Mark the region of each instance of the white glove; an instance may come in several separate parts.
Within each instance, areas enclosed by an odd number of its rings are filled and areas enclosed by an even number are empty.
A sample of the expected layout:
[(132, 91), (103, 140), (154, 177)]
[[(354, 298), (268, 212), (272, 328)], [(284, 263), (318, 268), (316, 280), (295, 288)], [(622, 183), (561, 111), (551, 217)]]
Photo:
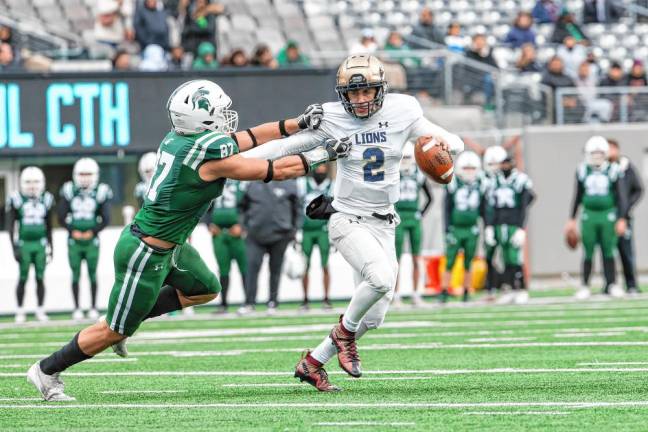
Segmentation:
[(328, 138), (324, 141), (324, 145), (325, 149), (329, 152), (330, 156), (329, 160), (333, 161), (339, 158), (343, 158), (348, 156), (351, 150), (352, 143), (349, 137), (345, 137), (338, 139), (332, 138)]
[(317, 130), (321, 123), (324, 114), (323, 112), (323, 108), (321, 104), (312, 104), (307, 107), (304, 113), (297, 118), (300, 129), (304, 129)]
[(518, 228), (513, 235), (510, 240), (510, 242), (514, 247), (519, 248), (523, 247), (525, 243), (526, 239), (526, 233), (522, 228)]
[(484, 231), (484, 241), (487, 246), (494, 246), (496, 245), (495, 234), (493, 226), (487, 226)]

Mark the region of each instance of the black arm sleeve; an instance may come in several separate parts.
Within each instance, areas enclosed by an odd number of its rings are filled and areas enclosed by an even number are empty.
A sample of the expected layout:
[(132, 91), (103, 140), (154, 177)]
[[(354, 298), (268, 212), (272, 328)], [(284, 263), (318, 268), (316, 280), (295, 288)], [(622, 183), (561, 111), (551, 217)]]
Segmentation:
[(7, 209), (6, 213), (7, 217), (6, 225), (9, 235), (10, 240), (13, 246), (15, 242), (15, 225), (18, 218), (18, 211), (11, 204)]
[(302, 201), (296, 192), (295, 194), (291, 195), (292, 217), (293, 226), (294, 230), (298, 230), (301, 226), (301, 222), (303, 217), (303, 208)]
[(425, 181), (422, 186), (422, 190), (426, 198), (426, 202), (421, 211), (422, 215), (426, 214), (433, 202), (433, 197), (431, 192), (427, 183), (427, 181)]
[(446, 190), (445, 194), (444, 207), (444, 229), (447, 233), (450, 225), (451, 216), (453, 208), (453, 202), (452, 195)]
[(619, 178), (614, 185), (614, 194), (616, 199), (617, 207), (617, 213), (619, 218), (628, 218), (628, 213), (629, 209), (628, 204), (628, 190), (625, 183), (625, 178)]
[(530, 189), (525, 189), (522, 193), (521, 199), (520, 218), (520, 228), (524, 228), (528, 217), (528, 210), (531, 204), (532, 204), (536, 197), (535, 193)]
[(644, 192), (644, 188), (641, 179), (637, 174), (636, 170), (632, 164), (630, 164), (626, 173), (626, 185), (629, 191), (628, 198), (628, 215), (641, 198)]
[(92, 230), (95, 237), (102, 229), (109, 225), (110, 221), (110, 212), (111, 206), (109, 200), (103, 202), (100, 206), (99, 210), (101, 218), (100, 223), (95, 226)]
[(571, 211), (570, 215), (572, 219), (576, 218), (576, 217), (584, 192), (583, 184), (576, 178), (574, 197), (572, 203)]
[(238, 203), (237, 207), (239, 211), (239, 222), (243, 227), (247, 227), (247, 212), (250, 206), (250, 199), (247, 191)]
[(48, 243), (49, 244), (51, 248), (53, 248), (52, 233), (52, 214), (53, 212), (51, 210), (47, 212), (45, 223), (46, 225), (46, 235)]
[(71, 228), (66, 221), (67, 216), (70, 211), (70, 202), (65, 198), (62, 195), (57, 208), (57, 213), (59, 224), (67, 229), (70, 234)]

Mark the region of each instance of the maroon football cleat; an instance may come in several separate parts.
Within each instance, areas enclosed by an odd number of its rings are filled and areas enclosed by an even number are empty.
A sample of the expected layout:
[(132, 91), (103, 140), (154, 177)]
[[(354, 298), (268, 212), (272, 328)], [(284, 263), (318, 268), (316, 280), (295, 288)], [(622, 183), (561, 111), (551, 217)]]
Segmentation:
[(355, 332), (350, 332), (343, 327), (342, 320), (342, 316), (340, 316), (339, 324), (332, 329), (330, 336), (337, 350), (339, 363), (340, 367), (351, 376), (357, 378), (362, 375), (361, 368), (361, 364), (356, 345)]
[(310, 355), (310, 351), (305, 351), (296, 366), (295, 369), (294, 377), (299, 378), (301, 382), (305, 381), (315, 387), (318, 391), (325, 392), (336, 392), (341, 390), (340, 388), (331, 384), (328, 377), (328, 374), (319, 362), (309, 357)]

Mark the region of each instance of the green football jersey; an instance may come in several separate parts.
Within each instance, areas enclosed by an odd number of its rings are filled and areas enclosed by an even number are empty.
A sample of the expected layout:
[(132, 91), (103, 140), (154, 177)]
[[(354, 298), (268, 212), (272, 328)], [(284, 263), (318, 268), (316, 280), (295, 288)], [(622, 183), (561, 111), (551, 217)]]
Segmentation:
[(616, 200), (614, 192), (614, 186), (619, 178), (619, 166), (615, 163), (606, 163), (601, 168), (597, 169), (584, 163), (579, 166), (577, 173), (577, 178), (583, 188), (582, 204), (585, 209), (599, 211), (613, 209), (616, 205)]
[(406, 174), (401, 171), (400, 176), (400, 193), (399, 200), (395, 205), (396, 210), (400, 213), (406, 212), (407, 213), (415, 213), (419, 211), (419, 193), (425, 181), (424, 175), (416, 168), (413, 174)]
[(60, 194), (62, 198), (68, 201), (70, 205), (70, 210), (66, 218), (66, 222), (72, 230), (86, 231), (91, 230), (99, 224), (100, 212), (100, 206), (112, 198), (113, 194), (111, 188), (106, 184), (100, 183), (93, 189), (83, 189), (76, 187), (72, 181), (68, 181), (62, 186)]
[(166, 135), (158, 150), (158, 160), (150, 186), (145, 196), (144, 204), (135, 217), (135, 222), (145, 234), (170, 242), (178, 244), (184, 243), (209, 207), (211, 201), (222, 194), (226, 179), (221, 178), (213, 182), (205, 182), (200, 177), (198, 171), (202, 163), (211, 160), (225, 158), (240, 152), (236, 143), (229, 135), (207, 130), (199, 134), (184, 136), (171, 131)]
[[(320, 195), (330, 196), (332, 183), (330, 179), (326, 178), (323, 182), (319, 184), (311, 177), (302, 177), (298, 179), (298, 187), (299, 195), (303, 201), (305, 211), (309, 203)], [(328, 222), (327, 220), (319, 220), (308, 218), (310, 217), (304, 215), (302, 229), (307, 230), (320, 230), (327, 226)]]
[(486, 194), (487, 180), (483, 177), (478, 177), (473, 183), (464, 183), (458, 176), (454, 176), (453, 180), (446, 186), (449, 197), (452, 201), (452, 210), (450, 214), (450, 218), (449, 225), (461, 227), (471, 227), (477, 224), (480, 217), (480, 208)]
[(522, 193), (528, 189), (532, 189), (532, 184), (531, 180), (526, 174), (521, 172), (514, 168), (508, 178), (500, 173), (490, 179), (490, 193), (491, 205), (496, 209), (513, 209), (518, 208), (521, 204)]
[(27, 197), (18, 192), (14, 192), (8, 199), (7, 205), (8, 209), (14, 209), (17, 211), (19, 228), (18, 232), (19, 240), (26, 241), (37, 241), (45, 238), (47, 233), (46, 225), (47, 213), (51, 210), (54, 203), (54, 199), (52, 194), (48, 192), (44, 192), (40, 197), (36, 198)]
[(243, 197), (245, 192), (245, 183), (237, 180), (227, 180), (222, 193), (219, 197), (214, 200), (214, 205), (211, 217), (211, 222), (219, 227), (228, 228), (238, 223), (239, 212), (238, 211), (238, 205)]

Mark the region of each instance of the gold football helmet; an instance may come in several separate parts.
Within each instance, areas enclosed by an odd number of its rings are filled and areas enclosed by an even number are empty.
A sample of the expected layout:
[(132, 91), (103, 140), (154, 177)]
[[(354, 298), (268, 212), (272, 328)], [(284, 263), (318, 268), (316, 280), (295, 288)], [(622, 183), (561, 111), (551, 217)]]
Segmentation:
[[(343, 61), (338, 70), (337, 75), (336, 92), (346, 111), (357, 118), (368, 118), (379, 110), (382, 106), (387, 89), (387, 84), (383, 66), (380, 60), (374, 56), (365, 54), (352, 55)], [(349, 98), (348, 91), (363, 89), (365, 88), (377, 88), (376, 93), (373, 100), (368, 102), (352, 103)], [(368, 114), (363, 115), (358, 115), (356, 111), (359, 108)]]

